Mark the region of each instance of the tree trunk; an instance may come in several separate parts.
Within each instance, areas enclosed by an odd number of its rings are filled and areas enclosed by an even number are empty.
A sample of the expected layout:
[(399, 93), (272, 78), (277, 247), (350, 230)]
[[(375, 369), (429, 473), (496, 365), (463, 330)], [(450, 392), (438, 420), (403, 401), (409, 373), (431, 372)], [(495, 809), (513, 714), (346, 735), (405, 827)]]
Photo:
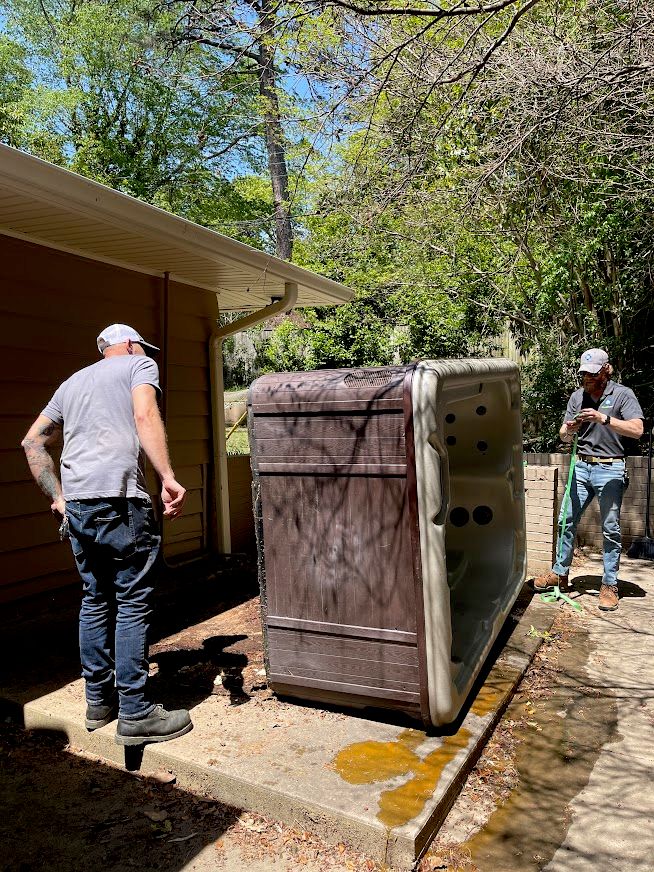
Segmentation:
[(268, 36), (274, 25), (274, 15), (269, 0), (262, 0), (259, 12), (260, 23), (259, 50), (259, 86), (260, 94), (263, 99), (264, 125), (268, 162), (273, 194), (277, 256), (283, 259), (290, 260), (292, 254), (293, 234), (289, 210), (288, 174), (284, 146), (284, 139), (275, 80), (274, 59), (274, 50), (268, 41)]

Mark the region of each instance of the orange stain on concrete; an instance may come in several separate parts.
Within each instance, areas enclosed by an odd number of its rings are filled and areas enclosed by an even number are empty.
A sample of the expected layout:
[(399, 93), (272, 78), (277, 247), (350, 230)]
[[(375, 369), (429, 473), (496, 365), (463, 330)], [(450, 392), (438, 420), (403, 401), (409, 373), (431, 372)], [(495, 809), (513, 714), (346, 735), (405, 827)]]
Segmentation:
[(470, 709), (477, 716), (482, 717), (497, 709), (505, 699), (510, 695), (515, 683), (515, 678), (510, 676), (494, 676), (493, 679), (483, 685)]
[(441, 745), (422, 759), (415, 751), (426, 737), (424, 732), (416, 730), (405, 730), (393, 742), (382, 742), (374, 741), (357, 743), (343, 749), (335, 759), (335, 769), (344, 780), (354, 784), (361, 784), (383, 782), (392, 778), (413, 773), (413, 777), (402, 785), (382, 792), (380, 798), (378, 818), (385, 826), (392, 828), (404, 825), (417, 816), (432, 796), (445, 767), (469, 743), (470, 733), (462, 727), (454, 736), (444, 738)]

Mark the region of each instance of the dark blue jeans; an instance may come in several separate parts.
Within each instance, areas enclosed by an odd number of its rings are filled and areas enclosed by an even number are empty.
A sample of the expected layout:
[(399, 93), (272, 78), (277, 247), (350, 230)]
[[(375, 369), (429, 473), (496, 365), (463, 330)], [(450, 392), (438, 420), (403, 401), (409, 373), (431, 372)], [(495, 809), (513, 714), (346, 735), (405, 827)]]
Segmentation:
[(87, 702), (92, 705), (106, 704), (113, 698), (116, 687), (119, 697), (119, 718), (129, 720), (141, 719), (155, 708), (146, 695), (148, 672), (148, 635), (151, 614), (154, 576), (161, 540), (151, 504), (143, 499), (112, 498), (87, 501), (66, 501), (66, 514), (69, 521), (71, 546), (83, 584), (83, 593), (79, 624), (80, 652)]
[[(622, 547), (621, 542), (620, 514), (624, 488), (625, 461), (609, 464), (593, 464), (578, 460), (574, 470), (569, 503), (567, 507), (565, 535), (557, 544), (557, 560), (552, 570), (559, 575), (568, 575), (573, 556), (573, 549), (576, 529), (582, 515), (594, 497), (598, 498), (603, 537), (603, 556), (604, 568), (603, 583), (613, 586), (618, 584), (618, 572)], [(559, 532), (562, 524), (562, 513), (559, 515)]]

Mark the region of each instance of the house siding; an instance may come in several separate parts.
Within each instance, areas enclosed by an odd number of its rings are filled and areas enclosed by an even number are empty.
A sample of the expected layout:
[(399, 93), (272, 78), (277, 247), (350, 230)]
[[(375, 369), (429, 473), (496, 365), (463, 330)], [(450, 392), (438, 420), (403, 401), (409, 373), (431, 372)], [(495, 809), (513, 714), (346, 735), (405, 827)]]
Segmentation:
[[(0, 352), (0, 603), (47, 591), (78, 582), (69, 545), (61, 544), (46, 500), (33, 482), (19, 442), (58, 385), (74, 371), (98, 360), (94, 341), (101, 328), (113, 322), (129, 323), (156, 344), (162, 344), (164, 280), (4, 236), (0, 236), (0, 321), (2, 325)], [(213, 293), (171, 282), (169, 290), (169, 320), (167, 426), (171, 458), (178, 478), (189, 490), (185, 514), (173, 524), (165, 524), (163, 555), (172, 560), (202, 553), (208, 546), (212, 454), (208, 340), (219, 311)], [(157, 489), (156, 475), (149, 469), (148, 484), (153, 494)]]

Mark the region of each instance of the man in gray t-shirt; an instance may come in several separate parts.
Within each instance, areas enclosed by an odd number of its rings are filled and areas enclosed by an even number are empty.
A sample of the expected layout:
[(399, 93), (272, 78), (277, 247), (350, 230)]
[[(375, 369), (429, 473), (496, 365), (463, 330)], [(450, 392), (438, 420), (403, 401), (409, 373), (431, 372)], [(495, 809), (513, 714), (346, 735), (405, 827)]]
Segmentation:
[[(87, 699), (86, 726), (90, 731), (106, 725), (118, 715), (116, 742), (129, 745), (164, 741), (187, 733), (193, 727), (187, 710), (167, 711), (150, 700), (147, 688), (148, 672), (147, 643), (154, 579), (161, 542), (145, 480), (143, 455), (147, 456), (161, 480), (164, 517), (174, 520), (182, 511), (186, 492), (176, 479), (170, 463), (164, 426), (158, 408), (159, 380), (157, 364), (145, 352), (159, 350), (128, 325), (114, 324), (102, 331), (96, 342), (103, 359), (73, 374), (58, 388), (22, 442), (33, 477), (51, 500), (51, 511), (62, 520), (61, 537), (68, 535), (84, 589), (80, 613), (80, 652)], [(64, 435), (59, 479), (47, 447), (60, 435)]]
[(643, 434), (643, 411), (632, 390), (611, 380), (612, 368), (606, 352), (601, 349), (591, 349), (582, 353), (579, 370), (583, 385), (571, 395), (560, 431), (561, 440), (570, 443), (577, 435), (577, 460), (574, 470), (569, 499), (564, 516), (559, 517), (559, 531), (564, 530), (557, 543), (557, 559), (551, 571), (535, 579), (534, 588), (541, 592), (551, 590), (557, 585), (562, 589), (567, 589), (569, 569), (572, 561), (575, 532), (581, 516), (594, 497), (598, 499), (602, 527), (604, 572), (598, 605), (603, 612), (618, 609), (618, 573), (621, 551), (620, 513), (624, 487), (626, 445)]

